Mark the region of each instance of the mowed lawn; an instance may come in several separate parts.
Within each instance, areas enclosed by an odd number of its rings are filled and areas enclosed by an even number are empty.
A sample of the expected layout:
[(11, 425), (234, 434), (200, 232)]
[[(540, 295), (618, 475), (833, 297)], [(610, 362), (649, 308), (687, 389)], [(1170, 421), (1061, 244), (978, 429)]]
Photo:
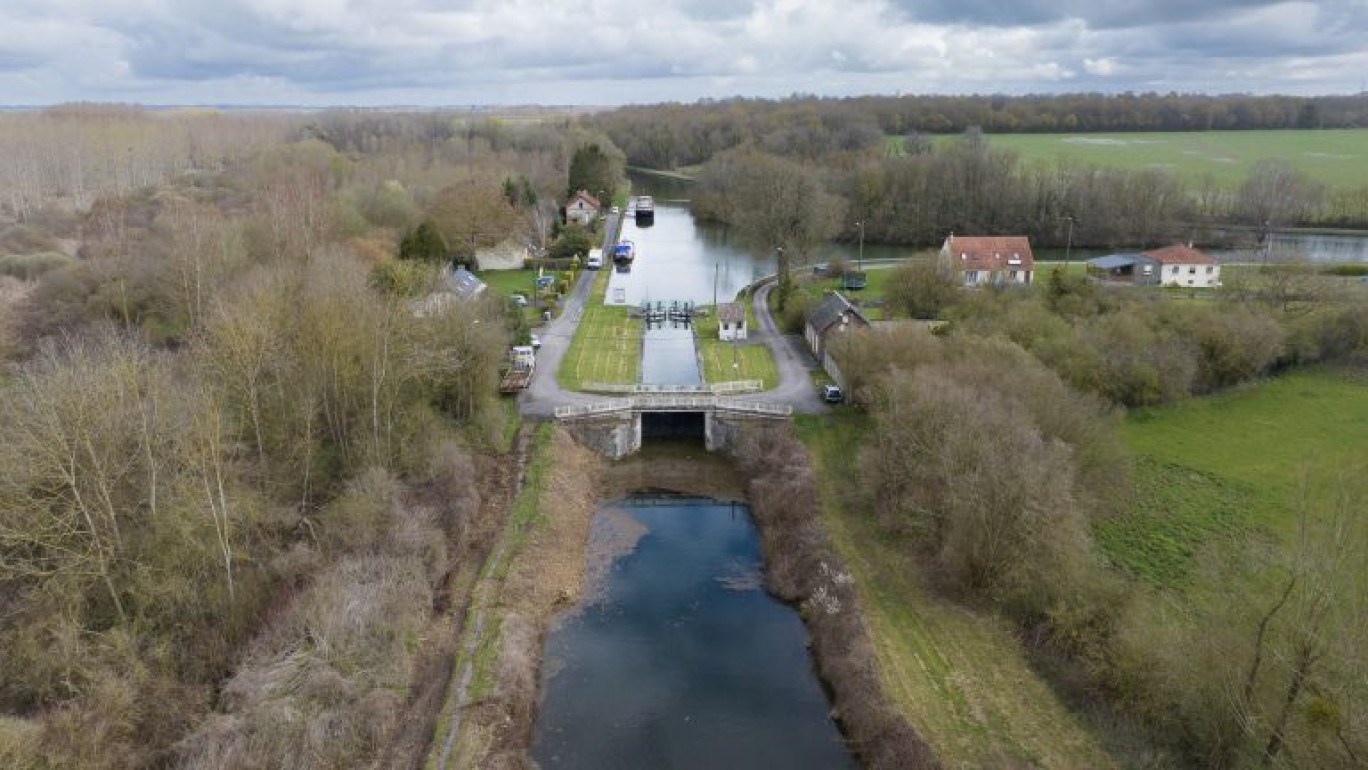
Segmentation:
[(558, 382), (567, 389), (580, 390), (585, 382), (614, 383), (635, 383), (638, 379), (643, 331), (641, 320), (629, 318), (629, 308), (621, 306), (607, 306), (603, 305), (610, 270), (600, 270), (596, 276), (575, 334), (557, 375)]
[[(989, 134), (990, 146), (1014, 149), (1025, 163), (1071, 163), (1135, 169), (1154, 168), (1170, 170), (1194, 181), (1209, 174), (1222, 188), (1237, 189), (1257, 160), (1272, 158), (1285, 160), (1312, 178), (1332, 186), (1360, 186), (1368, 175), (1368, 129), (1338, 130), (1286, 130), (1057, 134)], [(937, 141), (952, 141), (954, 137), (938, 137)]]
[(799, 432), (818, 464), (823, 486), (824, 523), (833, 543), (854, 576), (883, 679), (896, 705), (947, 767), (1001, 767), (1104, 768), (1116, 765), (1095, 737), (1028, 663), (1014, 625), (989, 613), (982, 613), (937, 597), (921, 578), (921, 569), (911, 549), (886, 536), (863, 510), (848, 510), (835, 492), (852, 484), (850, 474), (870, 425), (867, 418), (843, 409), (838, 415), (795, 418)]
[[(694, 330), (703, 366), (704, 381), (710, 384), (740, 380), (761, 380), (766, 390), (776, 387), (778, 383), (777, 367), (768, 345), (757, 341), (725, 342), (718, 339), (718, 322), (715, 314), (695, 320)], [(749, 328), (754, 329), (753, 323)]]
[(1136, 498), (1127, 515), (1098, 525), (1098, 541), (1105, 554), (1121, 568), (1159, 587), (1181, 588), (1192, 572), (1194, 558), (1203, 548), (1240, 543), (1246, 535), (1259, 534), (1289, 541), (1296, 525), (1292, 504), (1304, 479), (1314, 500), (1325, 501), (1346, 474), (1363, 474), (1368, 467), (1368, 371), (1339, 368), (1316, 368), (1293, 372), (1256, 384), (1170, 406), (1133, 410), (1125, 422), (1122, 434), (1135, 455), (1132, 480)]

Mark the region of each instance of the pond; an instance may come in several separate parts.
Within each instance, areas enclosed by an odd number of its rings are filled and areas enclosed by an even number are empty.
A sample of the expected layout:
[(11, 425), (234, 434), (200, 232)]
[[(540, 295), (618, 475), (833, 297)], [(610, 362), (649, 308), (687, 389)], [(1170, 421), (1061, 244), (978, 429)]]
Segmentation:
[(533, 758), (544, 768), (715, 768), (734, 767), (851, 768), (855, 766), (829, 713), (830, 706), (814, 672), (805, 642), (807, 633), (796, 611), (772, 598), (763, 588), (757, 531), (744, 504), (671, 496), (647, 496), (605, 505), (595, 516), (588, 551), (585, 600), (552, 628), (545, 645), (541, 706), (534, 734)]

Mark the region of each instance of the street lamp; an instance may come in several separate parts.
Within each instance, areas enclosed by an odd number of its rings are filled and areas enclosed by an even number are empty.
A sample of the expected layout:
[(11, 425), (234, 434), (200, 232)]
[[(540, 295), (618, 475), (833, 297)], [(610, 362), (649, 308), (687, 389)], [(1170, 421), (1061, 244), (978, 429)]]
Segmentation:
[(862, 264), (863, 246), (865, 222), (863, 220), (855, 222), (855, 224), (859, 229), (859, 244), (857, 260), (857, 270), (862, 271)]

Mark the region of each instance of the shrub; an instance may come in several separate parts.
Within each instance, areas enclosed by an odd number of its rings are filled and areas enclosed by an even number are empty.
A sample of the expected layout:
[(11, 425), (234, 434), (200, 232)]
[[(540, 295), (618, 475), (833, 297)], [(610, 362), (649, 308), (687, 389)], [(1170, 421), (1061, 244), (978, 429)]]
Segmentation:
[(0, 274), (28, 281), (35, 280), (42, 275), (50, 271), (69, 264), (73, 261), (71, 257), (59, 252), (41, 252), (26, 254), (10, 254), (0, 255)]

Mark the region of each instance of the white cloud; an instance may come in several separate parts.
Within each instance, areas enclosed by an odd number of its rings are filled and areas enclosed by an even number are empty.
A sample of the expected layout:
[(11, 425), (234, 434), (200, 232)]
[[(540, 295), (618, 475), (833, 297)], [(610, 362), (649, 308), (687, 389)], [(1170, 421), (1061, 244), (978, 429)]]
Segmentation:
[(1132, 2), (1102, 14), (1087, 3), (1030, 3), (1005, 16), (986, 0), (657, 0), (584, 0), (579, 3), (519, 0), (10, 0), (0, 7), (0, 95), (16, 103), (87, 99), (162, 102), (393, 103), (440, 104), (548, 101), (608, 104), (742, 94), (928, 92), (1156, 89), (1232, 91), (1344, 92), (1357, 89), (1366, 57), (1359, 37), (1368, 16), (1363, 0), (1325, 0), (1320, 3), (1225, 0), (1221, 12), (1192, 10), (1190, 1)]
[(1116, 69), (1116, 61), (1112, 58), (1100, 58), (1096, 59), (1084, 58), (1084, 70), (1089, 74), (1099, 76), (1110, 76)]

